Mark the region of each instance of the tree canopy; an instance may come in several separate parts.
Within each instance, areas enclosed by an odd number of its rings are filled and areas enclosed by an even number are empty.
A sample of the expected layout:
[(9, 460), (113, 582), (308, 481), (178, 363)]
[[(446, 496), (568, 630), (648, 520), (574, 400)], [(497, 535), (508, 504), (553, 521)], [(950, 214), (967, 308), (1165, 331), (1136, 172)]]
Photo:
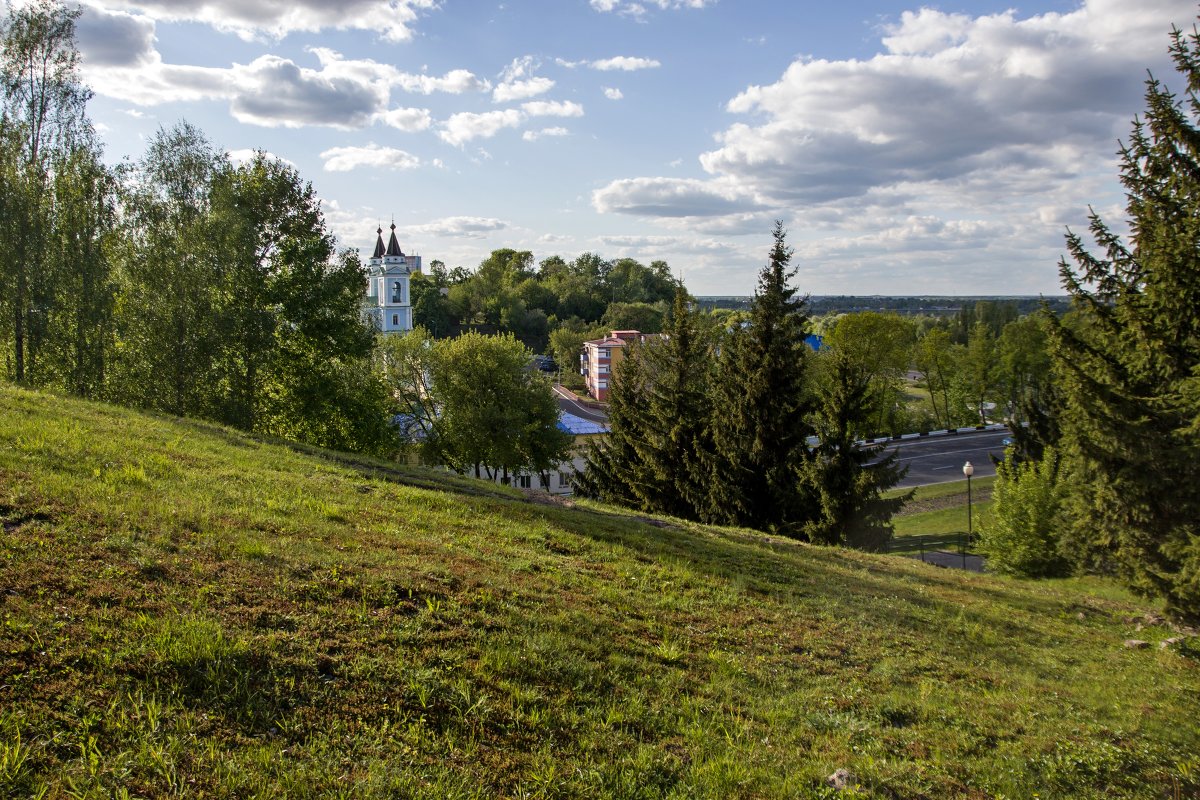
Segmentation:
[(527, 471), (540, 475), (545, 485), (548, 472), (565, 459), (572, 437), (557, 427), (558, 407), (546, 378), (530, 366), (533, 354), (510, 334), (491, 336), (470, 332), (452, 339), (434, 340), (426, 330), (419, 328), (404, 335), (381, 337), (380, 356), (388, 384), (401, 406), (400, 430), (430, 464), (443, 464), (459, 472), (492, 478)]

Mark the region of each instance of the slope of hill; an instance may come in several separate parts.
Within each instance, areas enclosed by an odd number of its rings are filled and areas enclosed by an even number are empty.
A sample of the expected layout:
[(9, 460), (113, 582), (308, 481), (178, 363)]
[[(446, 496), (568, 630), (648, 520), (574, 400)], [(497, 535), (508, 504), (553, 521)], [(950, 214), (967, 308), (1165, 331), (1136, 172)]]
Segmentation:
[[(60, 797), (832, 797), (825, 776), (847, 768), (859, 784), (839, 797), (1181, 797), (1200, 792), (1200, 666), (1186, 648), (1156, 646), (1171, 633), (1145, 604), (1104, 583), (1076, 581), (1029, 583), (936, 569), (905, 559), (812, 547), (750, 533), (640, 517), (606, 507), (542, 505), (512, 491), (432, 472), (249, 438), (219, 427), (0, 387), (0, 795)], [(1122, 646), (1134, 636), (1151, 642), (1144, 650)]]

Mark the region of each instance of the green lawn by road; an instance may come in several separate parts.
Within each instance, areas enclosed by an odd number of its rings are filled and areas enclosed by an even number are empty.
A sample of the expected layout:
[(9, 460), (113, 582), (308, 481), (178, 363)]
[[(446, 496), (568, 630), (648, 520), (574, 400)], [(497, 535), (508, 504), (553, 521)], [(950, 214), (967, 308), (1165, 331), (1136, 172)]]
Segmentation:
[[(968, 507), (967, 482), (963, 480), (916, 488), (913, 496), (893, 521), (896, 536), (968, 532)], [(972, 527), (978, 532), (979, 524), (990, 511), (992, 488), (996, 478), (992, 476), (972, 480)], [(899, 496), (907, 490), (893, 490), (887, 496)]]

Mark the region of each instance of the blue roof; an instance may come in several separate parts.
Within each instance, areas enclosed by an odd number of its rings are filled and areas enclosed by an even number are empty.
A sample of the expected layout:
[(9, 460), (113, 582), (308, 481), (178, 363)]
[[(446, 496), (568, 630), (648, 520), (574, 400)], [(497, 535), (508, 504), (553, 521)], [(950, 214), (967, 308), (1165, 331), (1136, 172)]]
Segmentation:
[[(596, 422), (565, 412), (560, 411), (557, 427), (561, 430), (573, 435), (585, 435), (609, 433), (609, 427), (605, 424)], [(402, 437), (409, 441), (421, 441), (425, 439), (425, 434), (415, 417), (409, 414), (398, 414), (393, 416), (391, 421), (393, 426), (398, 429)]]
[(559, 429), (574, 435), (582, 435), (608, 433), (609, 427), (605, 424), (596, 422), (565, 412), (560, 412), (558, 424)]

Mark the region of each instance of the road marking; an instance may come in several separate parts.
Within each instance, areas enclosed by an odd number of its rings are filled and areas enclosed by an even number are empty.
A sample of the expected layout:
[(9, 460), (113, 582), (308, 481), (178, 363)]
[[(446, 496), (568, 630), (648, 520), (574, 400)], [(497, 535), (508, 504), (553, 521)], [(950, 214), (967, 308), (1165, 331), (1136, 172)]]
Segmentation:
[(997, 450), (1002, 450), (1003, 446), (993, 446), (991, 447), (979, 447), (959, 450), (943, 451), (925, 455), (905, 456), (901, 454), (900, 459), (903, 462), (909, 462), (924, 459), (943, 458), (972, 453), (990, 453)]

